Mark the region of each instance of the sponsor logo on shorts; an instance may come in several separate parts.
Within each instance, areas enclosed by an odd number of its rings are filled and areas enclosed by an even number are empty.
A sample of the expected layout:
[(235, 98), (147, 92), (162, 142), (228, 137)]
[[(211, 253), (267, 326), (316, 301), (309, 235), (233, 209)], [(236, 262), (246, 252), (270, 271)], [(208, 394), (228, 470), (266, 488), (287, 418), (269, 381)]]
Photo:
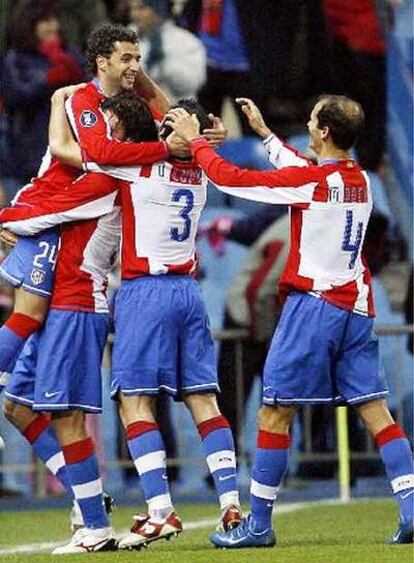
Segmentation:
[(42, 284), (45, 278), (45, 272), (42, 271), (37, 269), (32, 269), (31, 274), (31, 278), (32, 284), (36, 286)]
[(60, 392), (45, 392), (45, 396), (46, 398), (50, 398), (55, 396)]
[(89, 110), (84, 110), (81, 115), (80, 120), (82, 126), (88, 128), (92, 127), (96, 124), (97, 120), (97, 116), (96, 115), (93, 111)]

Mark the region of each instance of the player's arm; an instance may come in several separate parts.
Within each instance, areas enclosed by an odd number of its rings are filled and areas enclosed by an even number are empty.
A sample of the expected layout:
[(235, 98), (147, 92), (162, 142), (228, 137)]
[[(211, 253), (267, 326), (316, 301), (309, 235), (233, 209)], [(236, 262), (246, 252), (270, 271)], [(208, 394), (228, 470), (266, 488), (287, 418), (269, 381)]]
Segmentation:
[(311, 165), (311, 161), (299, 153), (296, 149), (285, 143), (271, 131), (265, 122), (261, 112), (254, 102), (248, 98), (236, 98), (236, 102), (240, 105), (242, 111), (248, 120), (249, 124), (252, 129), (262, 140), (265, 148), (268, 154), (269, 162), (276, 168), (281, 168), (291, 166), (298, 166), (303, 167)]
[(65, 101), (68, 95), (75, 93), (69, 88), (62, 88), (54, 93), (51, 99), (51, 113), (49, 123), (49, 145), (52, 156), (68, 164), (82, 169), (82, 160), (81, 151), (79, 146), (74, 139), (68, 122), (65, 110)]
[(167, 145), (164, 141), (135, 143), (118, 142), (110, 138), (107, 124), (101, 111), (91, 103), (89, 95), (81, 89), (68, 99), (66, 107), (70, 123), (80, 146), (83, 162), (95, 162), (102, 165), (119, 166), (124, 166), (136, 164), (150, 164), (168, 158), (170, 153)]
[(29, 236), (49, 228), (68, 222), (97, 218), (111, 212), (114, 206), (120, 184), (116, 179), (103, 174), (88, 173), (79, 177), (65, 190), (56, 192), (40, 203), (27, 205), (21, 204), (0, 209), (0, 222), (3, 227), (18, 235)]
[(170, 105), (170, 101), (166, 94), (163, 91), (142, 68), (139, 69), (135, 84), (135, 90), (139, 96), (147, 101), (149, 105), (163, 116), (168, 110)]
[(191, 152), (197, 163), (205, 172), (209, 180), (222, 191), (246, 199), (276, 204), (284, 204), (289, 205), (310, 203), (321, 176), (320, 170), (316, 167), (301, 168), (297, 167), (292, 167), (271, 171), (259, 171), (243, 169), (233, 165), (221, 158), (214, 152), (205, 139), (200, 136), (199, 123), (195, 117), (190, 115), (180, 107), (169, 112), (166, 124), (170, 125), (180, 137), (189, 142)]

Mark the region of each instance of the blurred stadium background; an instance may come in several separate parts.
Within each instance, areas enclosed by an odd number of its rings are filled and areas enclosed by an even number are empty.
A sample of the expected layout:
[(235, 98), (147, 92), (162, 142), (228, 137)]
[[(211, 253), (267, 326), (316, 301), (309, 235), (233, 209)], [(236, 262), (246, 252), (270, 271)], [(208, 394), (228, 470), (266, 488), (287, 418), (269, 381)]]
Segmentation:
[[(380, 231), (374, 231), (371, 249), (375, 248), (374, 287), (382, 360), (390, 386), (390, 404), (394, 415), (413, 439), (413, 321), (412, 312), (413, 100), (413, 0), (313, 1), (277, 2), (263, 1), (233, 2), (240, 11), (239, 26), (247, 46), (249, 72), (261, 78), (249, 95), (258, 101), (273, 129), (301, 151), (307, 152), (306, 115), (316, 95), (329, 91), (358, 96), (368, 112), (370, 105), (384, 104), (372, 118), (370, 136), (362, 141), (356, 154), (371, 175)], [(232, 377), (235, 428), (238, 447), (239, 477), (243, 500), (248, 501), (249, 471), (255, 444), (255, 416), (260, 400), (260, 369), (252, 380), (251, 389), (245, 389), (245, 348), (252, 336), (248, 326), (228, 322), (228, 296), (242, 264), (249, 259), (249, 247), (253, 243), (230, 231), (227, 236), (218, 228), (218, 218), (231, 217), (234, 225), (247, 218), (252, 226), (263, 213), (262, 205), (227, 198), (211, 189), (199, 239), (201, 270), (200, 279), (219, 351), (225, 345), (232, 348), (234, 373), (220, 373), (221, 378)], [(280, 496), (280, 505), (325, 500), (387, 497), (390, 492), (375, 448), (352, 412), (343, 412), (339, 428), (333, 408), (314, 409), (305, 407), (295, 423), (289, 473)], [(10, 555), (17, 544), (51, 541), (65, 536), (66, 512), (44, 513), (29, 514), (9, 511), (60, 509), (68, 506), (57, 483), (33, 457), (30, 448), (14, 428), (0, 416), (0, 432), (7, 445), (0, 453), (0, 556)], [(25, 130), (31, 144), (44, 149), (47, 109), (39, 116), (42, 99), (28, 80), (24, 89), (10, 78), (10, 54), (19, 50), (13, 43), (16, 30), (42, 0), (1, 0), (1, 65), (0, 130), (1, 196), (5, 204), (34, 172), (26, 168), (24, 177), (13, 139), (24, 143)], [(289, 556), (295, 561), (336, 561), (327, 549), (329, 542), (342, 552), (353, 543), (376, 543), (391, 530), (383, 520), (396, 520), (391, 503), (375, 502), (356, 504), (352, 511), (320, 512), (321, 529), (327, 530), (320, 552), (311, 555), (312, 538), (318, 537), (308, 524), (321, 507), (280, 517), (281, 530), (286, 532), (282, 545), (299, 543), (305, 551), (285, 551), (280, 561)], [(182, 512), (192, 522), (215, 516), (215, 499), (195, 428), (182, 405), (162, 400), (159, 409), (169, 455), (169, 465), (173, 497), (177, 506), (185, 505)], [(143, 502), (135, 469), (130, 461), (114, 405), (109, 397), (110, 343), (103, 367), (104, 416), (89, 418), (90, 428), (96, 438), (106, 490), (114, 496), (118, 505), (140, 506)], [(94, 24), (105, 19), (130, 23), (128, 0), (49, 1), (54, 13), (56, 9), (62, 31), (81, 65), (86, 36)], [(268, 166), (262, 143), (247, 134), (228, 96), (223, 107), (223, 119), (231, 137), (220, 149), (222, 154), (239, 165), (262, 168)], [(193, 16), (198, 2), (182, 0), (170, 3), (175, 24), (198, 32)], [(207, 545), (207, 532), (181, 540), (186, 560), (203, 561), (196, 545)], [(10, 289), (2, 285), (0, 295), (1, 319), (6, 319), (12, 303)], [(359, 547), (351, 556), (356, 561), (393, 561), (386, 552), (367, 560)], [(245, 26), (246, 5), (257, 12), (257, 25)], [(373, 35), (372, 44), (355, 44), (355, 38), (362, 30)], [(121, 509), (116, 517), (124, 529), (133, 509)], [(170, 560), (169, 547), (154, 547), (158, 554), (154, 561)], [(349, 66), (353, 69), (340, 92), (339, 75)], [(376, 19), (374, 28), (359, 20), (368, 14)], [(12, 534), (17, 527), (25, 530), (21, 538)], [(355, 519), (361, 522), (361, 531), (351, 528)], [(47, 100), (56, 85), (48, 85)], [(263, 44), (257, 40), (262, 25)], [(266, 9), (270, 25), (264, 26)], [(371, 530), (376, 517), (380, 523)], [(33, 155), (33, 166), (40, 164)], [(23, 153), (30, 160), (33, 153)]]

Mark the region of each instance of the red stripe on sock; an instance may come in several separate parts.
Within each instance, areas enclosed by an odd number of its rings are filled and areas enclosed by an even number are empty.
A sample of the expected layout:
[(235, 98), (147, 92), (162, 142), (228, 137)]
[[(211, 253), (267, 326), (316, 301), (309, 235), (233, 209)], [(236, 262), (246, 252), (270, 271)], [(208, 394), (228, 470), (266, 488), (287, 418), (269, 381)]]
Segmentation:
[(68, 464), (72, 464), (84, 461), (86, 459), (92, 455), (95, 451), (94, 443), (91, 437), (86, 438), (86, 439), (72, 443), (62, 447), (62, 449), (65, 461)]
[(290, 446), (290, 438), (289, 434), (281, 434), (275, 433), (259, 430), (257, 440), (257, 447), (263, 449), (288, 449)]
[(222, 415), (216, 417), (212, 418), (201, 423), (197, 427), (202, 440), (207, 436), (207, 435), (216, 430), (222, 428), (231, 428), (226, 418)]
[(33, 444), (37, 439), (50, 424), (50, 419), (47, 415), (43, 414), (39, 414), (27, 427), (22, 433), (29, 443)]
[(133, 439), (145, 433), (156, 430), (160, 430), (158, 424), (154, 422), (144, 421), (137, 421), (129, 424), (126, 429), (127, 441)]
[(375, 442), (378, 448), (383, 446), (389, 442), (396, 439), (407, 438), (402, 428), (396, 423), (395, 423), (388, 426), (378, 433), (375, 437)]
[(22, 338), (26, 338), (38, 330), (39, 330), (43, 323), (29, 316), (19, 313), (13, 313), (8, 319), (5, 324), (8, 328)]

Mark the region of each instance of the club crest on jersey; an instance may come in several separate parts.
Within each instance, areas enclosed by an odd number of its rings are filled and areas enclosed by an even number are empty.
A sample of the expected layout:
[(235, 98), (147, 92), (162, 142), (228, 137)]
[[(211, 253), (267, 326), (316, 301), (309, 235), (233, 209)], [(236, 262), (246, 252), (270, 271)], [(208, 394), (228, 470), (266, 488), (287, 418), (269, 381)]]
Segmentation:
[(89, 110), (84, 110), (81, 115), (80, 120), (82, 126), (89, 128), (94, 126), (95, 125), (97, 121), (97, 117), (93, 111)]
[(42, 271), (37, 269), (32, 269), (31, 274), (31, 280), (34, 286), (35, 285), (36, 286), (41, 284), (44, 281), (45, 277), (45, 272)]

